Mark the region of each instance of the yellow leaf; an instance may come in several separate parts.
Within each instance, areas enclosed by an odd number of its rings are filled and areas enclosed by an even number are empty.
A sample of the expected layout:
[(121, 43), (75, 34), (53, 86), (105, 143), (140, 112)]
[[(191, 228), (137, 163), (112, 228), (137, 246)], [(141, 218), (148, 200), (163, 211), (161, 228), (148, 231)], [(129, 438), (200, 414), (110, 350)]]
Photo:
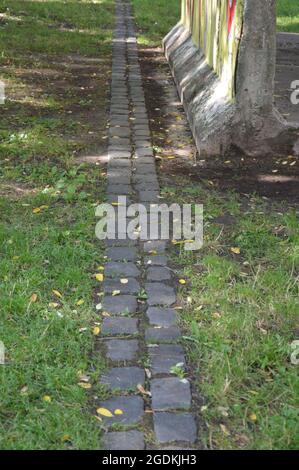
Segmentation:
[(35, 303), (36, 302), (38, 297), (37, 298), (37, 294), (33, 293), (35, 294), (32, 294), (30, 298), (30, 302)]
[(185, 279), (181, 279), (180, 278), (179, 283), (182, 285), (186, 284), (186, 280)]
[(241, 251), (239, 247), (231, 247), (231, 249), (230, 249), (232, 253), (236, 254), (240, 254)]
[(152, 250), (148, 252), (150, 253), (148, 254), (153, 255), (157, 255), (157, 251), (156, 250)]
[(47, 209), (50, 207), (47, 205), (42, 205), (42, 207), (41, 205), (39, 209), (44, 210), (42, 209)]
[(96, 276), (95, 275), (97, 281), (102, 282), (103, 282), (104, 278), (103, 274), (101, 273), (97, 273)]
[(83, 305), (84, 304), (84, 300), (83, 299), (79, 299), (76, 303), (77, 306)]
[(120, 290), (115, 290), (112, 292), (112, 296), (116, 296), (120, 294)]
[(228, 436), (230, 435), (230, 432), (224, 424), (220, 424), (220, 427), (223, 433), (224, 434)]
[(81, 388), (86, 389), (91, 389), (92, 385), (89, 383), (83, 382), (79, 382), (78, 384)]
[(69, 434), (64, 434), (61, 439), (61, 443), (62, 442), (70, 441), (71, 437)]
[(47, 305), (50, 305), (48, 306), (52, 308), (56, 308), (60, 305), (59, 304), (55, 302), (51, 302)]
[(125, 413), (120, 409), (116, 409), (114, 412), (115, 415), (122, 415)]
[(128, 279), (122, 278), (124, 279), (120, 279), (120, 283), (123, 284), (127, 284), (128, 283)]
[(58, 297), (61, 298), (62, 296), (62, 294), (57, 290), (52, 290), (53, 294)]
[(255, 413), (251, 413), (249, 417), (250, 421), (255, 422), (257, 421), (257, 417)]
[(218, 312), (213, 312), (212, 315), (212, 317), (217, 319), (221, 318), (221, 314)]
[(37, 208), (35, 208), (31, 211), (35, 214), (37, 214), (41, 212), (41, 210), (38, 206)]
[(93, 333), (93, 334), (97, 336), (97, 334), (98, 336), (101, 330), (100, 327), (96, 326), (95, 328), (94, 326)]
[(45, 395), (44, 397), (43, 395), (43, 401), (47, 402), (51, 402), (52, 400), (52, 399), (49, 395)]
[(97, 270), (99, 271), (103, 271), (104, 270), (104, 266), (98, 266)]
[(98, 408), (97, 411), (98, 414), (106, 417), (113, 417), (113, 415), (108, 409), (104, 408)]

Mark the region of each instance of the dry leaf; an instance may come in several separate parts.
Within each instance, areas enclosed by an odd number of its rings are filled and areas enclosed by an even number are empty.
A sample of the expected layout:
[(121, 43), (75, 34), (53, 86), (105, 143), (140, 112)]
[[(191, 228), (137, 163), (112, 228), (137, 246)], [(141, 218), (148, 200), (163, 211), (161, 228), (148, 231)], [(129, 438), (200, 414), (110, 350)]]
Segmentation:
[(179, 282), (181, 285), (185, 285), (186, 284), (186, 280), (184, 279), (180, 279)]
[(231, 246), (230, 251), (235, 254), (240, 254), (241, 252), (240, 248), (238, 247), (232, 247)]
[(79, 375), (79, 378), (80, 382), (89, 382), (90, 378), (89, 376), (82, 374), (84, 375)]
[(91, 389), (92, 385), (89, 383), (83, 382), (79, 382), (78, 384), (81, 388), (86, 389)]
[(122, 278), (121, 280), (120, 278), (120, 283), (123, 284), (127, 284), (128, 283), (128, 279), (124, 278)]
[(100, 303), (96, 305), (96, 310), (101, 310), (102, 308), (102, 304)]
[(99, 408), (96, 410), (98, 414), (106, 417), (113, 417), (113, 415), (108, 409), (104, 408)]
[(99, 326), (97, 326), (93, 328), (93, 334), (96, 336), (100, 334), (101, 330)]
[(121, 409), (117, 409), (114, 411), (114, 415), (123, 415), (124, 413)]
[(35, 214), (37, 214), (41, 212), (41, 210), (38, 206), (37, 208), (35, 208), (31, 211)]
[(213, 318), (217, 319), (221, 318), (221, 314), (218, 312), (213, 312), (212, 315)]
[(57, 290), (52, 290), (53, 294), (58, 297), (61, 298), (62, 296), (62, 294)]
[(228, 429), (224, 424), (220, 424), (220, 427), (224, 435), (225, 434), (226, 436), (230, 436), (230, 431)]
[(257, 417), (255, 413), (251, 413), (249, 417), (250, 421), (255, 422), (257, 421)]
[(101, 273), (97, 273), (96, 276), (95, 275), (97, 281), (102, 282), (103, 282), (104, 278), (103, 274)]
[(30, 301), (31, 303), (35, 303), (36, 302), (38, 297), (37, 298), (37, 294), (33, 293), (35, 294), (32, 294), (31, 298), (30, 296)]
[(52, 308), (56, 308), (60, 305), (59, 304), (55, 302), (51, 302), (47, 305), (50, 305), (48, 306)]
[(83, 299), (79, 299), (76, 303), (77, 306), (83, 305), (84, 304), (84, 300)]
[(120, 290), (115, 290), (112, 292), (112, 296), (115, 296), (120, 295), (121, 291), (120, 293)]
[(43, 401), (47, 402), (51, 402), (52, 400), (52, 399), (49, 395), (45, 395), (44, 397), (43, 395)]
[(137, 390), (142, 394), (144, 395), (151, 396), (151, 393), (148, 391), (144, 389), (144, 387), (140, 384), (137, 385)]

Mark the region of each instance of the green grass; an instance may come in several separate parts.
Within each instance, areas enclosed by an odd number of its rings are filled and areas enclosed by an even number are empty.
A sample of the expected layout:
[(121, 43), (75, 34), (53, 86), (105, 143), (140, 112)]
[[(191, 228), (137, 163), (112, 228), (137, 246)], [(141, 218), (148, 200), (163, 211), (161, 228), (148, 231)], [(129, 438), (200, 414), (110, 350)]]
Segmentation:
[(299, 5), (297, 0), (278, 0), (277, 22), (278, 26), (278, 30), (281, 31), (299, 33)]
[(112, 13), (113, 4), (111, 0), (81, 1), (77, 0), (57, 1), (40, 1), (0, 0), (0, 11), (4, 16), (0, 25), (0, 58), (5, 59), (22, 60), (24, 50), (29, 51), (33, 54), (56, 54), (79, 53), (88, 56), (106, 52), (111, 48), (112, 28), (114, 20)]
[(138, 39), (139, 43), (148, 46), (161, 46), (162, 39), (179, 20), (181, 4), (180, 0), (171, 0), (167, 1), (163, 0), (155, 0), (154, 5), (151, 0), (132, 0), (134, 8), (134, 12), (139, 31)]
[[(91, 354), (94, 341), (92, 333), (96, 318), (92, 304), (92, 293), (95, 281), (93, 277), (97, 264), (101, 263), (103, 250), (95, 243), (93, 231), (94, 221), (94, 202), (101, 197), (101, 177), (98, 171), (82, 167), (77, 178), (69, 174), (64, 176), (65, 186), (58, 191), (41, 191), (12, 202), (9, 198), (1, 197), (0, 208), (1, 215), (0, 238), (1, 253), (0, 284), (1, 305), (0, 310), (0, 338), (6, 349), (6, 366), (0, 366), (1, 385), (0, 410), (0, 449), (27, 449), (100, 448), (100, 430), (97, 422), (88, 409), (88, 393), (78, 385), (81, 374), (91, 375), (91, 383), (97, 378), (103, 365), (100, 358), (93, 360)], [(36, 213), (32, 211), (42, 206), (49, 206)], [(43, 400), (43, 396), (51, 396), (51, 403)], [(54, 294), (53, 289), (62, 294), (61, 299)], [(36, 303), (31, 301), (33, 293), (37, 295)], [(76, 305), (81, 298), (85, 304)], [(83, 193), (84, 188), (89, 195)]]
[[(0, 1), (0, 49), (1, 77), (7, 85), (7, 101), (1, 107), (0, 138), (0, 339), (6, 348), (6, 364), (0, 367), (0, 449), (100, 449), (101, 427), (91, 411), (90, 393), (101, 395), (101, 391), (96, 384), (104, 364), (100, 354), (94, 352), (95, 338), (92, 330), (97, 319), (93, 306), (94, 274), (98, 265), (103, 263), (103, 248), (95, 238), (95, 204), (104, 200), (105, 177), (100, 167), (78, 164), (76, 157), (102, 147), (106, 123), (105, 106), (108, 78), (98, 71), (109, 70), (114, 12), (114, 0), (84, 1)], [(82, 374), (90, 377), (91, 390), (83, 389), (79, 384)], [(85, 61), (86, 56), (98, 60), (98, 70), (84, 69), (81, 64), (88, 68), (92, 62)], [(99, 136), (94, 142), (89, 135)], [(61, 293), (59, 298), (53, 291)]]
[[(269, 208), (263, 200), (252, 195), (246, 210), (242, 209), (241, 198), (233, 193), (224, 194), (178, 177), (172, 186), (164, 188), (165, 195), (180, 203), (203, 203), (205, 214), (205, 242), (202, 251), (191, 253), (174, 249), (173, 260), (180, 272), (179, 276), (188, 280), (188, 286), (181, 290), (180, 298), (183, 309), (181, 313), (182, 324), (185, 330), (185, 343), (190, 361), (193, 365), (199, 393), (205, 398), (205, 405), (200, 411), (207, 426), (203, 436), (207, 446), (224, 449), (297, 449), (299, 439), (298, 398), (297, 391), (299, 387), (298, 366), (292, 365), (290, 360), (291, 344), (296, 338), (298, 323), (299, 299), (298, 279), (299, 265), (299, 220), (294, 210), (281, 212), (280, 206)], [(235, 225), (223, 227), (213, 222), (214, 217), (228, 213), (236, 218)], [(238, 248), (241, 254), (234, 254), (231, 249)]]

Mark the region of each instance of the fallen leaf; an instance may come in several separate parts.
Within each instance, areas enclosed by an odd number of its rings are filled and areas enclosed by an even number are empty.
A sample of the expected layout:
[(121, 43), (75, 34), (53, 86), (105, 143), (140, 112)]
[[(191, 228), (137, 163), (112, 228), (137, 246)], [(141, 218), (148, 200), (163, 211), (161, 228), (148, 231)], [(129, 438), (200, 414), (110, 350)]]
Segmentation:
[(79, 382), (78, 384), (81, 388), (86, 389), (91, 389), (92, 385), (89, 383), (83, 382)]
[(257, 421), (257, 417), (255, 413), (251, 413), (249, 417), (250, 421), (255, 422)]
[(106, 417), (113, 417), (113, 415), (108, 409), (104, 408), (99, 408), (96, 410), (98, 414)]
[(212, 315), (212, 317), (217, 319), (221, 318), (221, 314), (218, 312), (213, 312)]
[(83, 305), (85, 301), (83, 299), (79, 299), (76, 303), (77, 306)]
[(48, 306), (52, 308), (56, 308), (60, 305), (59, 304), (55, 302), (51, 302), (47, 305), (50, 305)]
[(120, 290), (115, 290), (112, 292), (112, 296), (116, 296), (120, 294), (121, 293)]
[(123, 284), (127, 284), (128, 283), (128, 279), (124, 278), (122, 278), (121, 280), (120, 278), (120, 283)]
[(96, 276), (95, 275), (97, 281), (102, 282), (103, 282), (104, 278), (103, 274), (101, 273), (97, 273)]
[(79, 375), (79, 378), (80, 382), (89, 382), (90, 378), (89, 376), (82, 374), (84, 375)]
[(114, 411), (114, 415), (123, 415), (124, 413), (121, 409), (117, 409)]
[(230, 434), (230, 431), (228, 429), (224, 424), (220, 424), (220, 427), (224, 435), (225, 434), (227, 436), (231, 435)]
[(23, 386), (25, 387), (22, 387), (20, 391), (21, 395), (27, 395), (28, 393), (28, 386)]
[(71, 440), (71, 436), (68, 434), (64, 434), (61, 439), (61, 443), (62, 442), (70, 441)]
[(52, 290), (53, 294), (58, 297), (61, 298), (62, 298), (62, 294), (57, 290)]
[(241, 251), (239, 247), (232, 247), (231, 246), (230, 251), (235, 254), (240, 254)]
[(151, 393), (148, 391), (144, 389), (144, 387), (140, 384), (137, 385), (137, 390), (142, 394), (144, 395), (151, 396)]
[(38, 297), (37, 298), (37, 294), (33, 293), (35, 294), (32, 294), (30, 298), (30, 302), (35, 303), (36, 302)]
[(95, 328), (94, 326), (93, 333), (95, 336), (99, 335), (101, 330), (99, 326), (96, 326)]
[(35, 208), (31, 211), (35, 214), (37, 214), (41, 212), (41, 210), (38, 206), (37, 208)]
[(49, 395), (45, 395), (44, 397), (43, 395), (43, 401), (47, 402), (51, 402), (52, 400), (52, 399)]
[(102, 308), (102, 304), (100, 303), (96, 305), (96, 310), (101, 310)]
[(184, 279), (180, 279), (179, 282), (181, 285), (185, 285), (186, 284), (186, 280)]

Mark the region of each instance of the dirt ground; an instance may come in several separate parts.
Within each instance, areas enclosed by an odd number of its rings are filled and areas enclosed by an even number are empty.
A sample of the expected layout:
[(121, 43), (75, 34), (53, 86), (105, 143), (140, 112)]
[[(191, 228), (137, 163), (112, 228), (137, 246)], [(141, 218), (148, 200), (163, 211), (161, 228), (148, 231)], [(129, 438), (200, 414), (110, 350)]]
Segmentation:
[(271, 199), (271, 203), (287, 201), (287, 207), (298, 207), (299, 199), (298, 185), (299, 181), (299, 158), (291, 154), (279, 155), (275, 158), (270, 157), (254, 158), (243, 155), (237, 150), (233, 151), (229, 156), (216, 158), (202, 159), (195, 159), (195, 147), (185, 114), (178, 97), (170, 71), (161, 49), (149, 49), (142, 49), (141, 62), (146, 89), (146, 97), (154, 143), (157, 155), (162, 157), (160, 161), (160, 178), (166, 183), (171, 180), (172, 175), (188, 175), (193, 182), (204, 182), (221, 191), (233, 190), (242, 195), (246, 195), (254, 193), (262, 197)]
[[(32, 64), (29, 57), (26, 67), (18, 67), (2, 66), (3, 72), (9, 75), (15, 76), (16, 81), (7, 80), (7, 93), (10, 98), (9, 107), (3, 106), (3, 111), (5, 118), (14, 117), (14, 121), (10, 124), (17, 129), (23, 124), (23, 117), (27, 117), (54, 119), (62, 119), (68, 126), (60, 128), (61, 136), (67, 143), (73, 144), (74, 154), (78, 162), (95, 162), (100, 156), (105, 154), (106, 146), (106, 134), (109, 85), (110, 81), (110, 59), (90, 58), (78, 55), (71, 55), (52, 58), (41, 54), (32, 58)], [(44, 103), (44, 98), (50, 98), (55, 105), (50, 107)]]

